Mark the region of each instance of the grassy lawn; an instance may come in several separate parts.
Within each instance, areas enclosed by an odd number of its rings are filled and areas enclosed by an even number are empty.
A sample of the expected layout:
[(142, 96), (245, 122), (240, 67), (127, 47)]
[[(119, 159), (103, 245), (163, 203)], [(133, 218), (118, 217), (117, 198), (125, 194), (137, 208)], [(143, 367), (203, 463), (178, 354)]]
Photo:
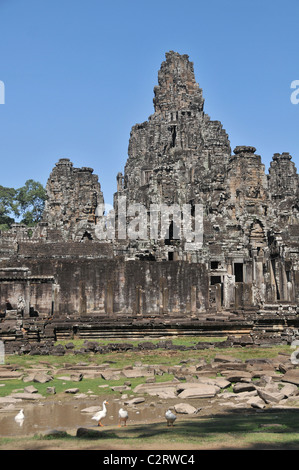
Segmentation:
[[(109, 384), (111, 387), (125, 384), (123, 383), (129, 380), (131, 384), (132, 390), (130, 390), (130, 395), (134, 395), (133, 390), (139, 384), (144, 383), (145, 379), (143, 377), (137, 378), (132, 378), (128, 379), (124, 377), (118, 380), (110, 380), (108, 381), (101, 378), (91, 379), (85, 378), (81, 381), (73, 381), (67, 380), (67, 381), (56, 378), (47, 383), (41, 383), (31, 382), (25, 383), (21, 380), (12, 379), (0, 382), (5, 384), (5, 386), (0, 387), (0, 397), (6, 396), (14, 392), (23, 391), (25, 386), (33, 385), (38, 391), (41, 394), (45, 397), (50, 395), (46, 392), (48, 386), (55, 387), (57, 395), (66, 391), (65, 390), (73, 388), (78, 388), (80, 393), (88, 393), (91, 391), (93, 395), (103, 396), (107, 394), (107, 388), (103, 388), (99, 386)], [(173, 380), (174, 376), (171, 374), (163, 374), (163, 376), (156, 376), (156, 382), (161, 382)], [(109, 395), (114, 395), (119, 396), (119, 392), (115, 392), (109, 389)]]
[(198, 418), (189, 420), (184, 417), (172, 428), (167, 428), (164, 423), (159, 422), (148, 425), (137, 425), (120, 428), (110, 426), (99, 430), (91, 430), (89, 435), (84, 438), (80, 438), (66, 433), (64, 438), (36, 436), (30, 439), (21, 438), (13, 439), (0, 439), (0, 448), (8, 448), (12, 445), (17, 449), (21, 448), (84, 449), (130, 449), (134, 450), (145, 449), (167, 449), (171, 450), (178, 449), (184, 450), (193, 449), (211, 449), (215, 450), (228, 449), (241, 449), (256, 450), (260, 449), (299, 450), (299, 412), (289, 411), (272, 411), (261, 413), (248, 413), (244, 409), (244, 413), (236, 412), (215, 415), (210, 418)]
[[(21, 356), (15, 355), (5, 357), (5, 363), (26, 369), (40, 365), (56, 367), (64, 367), (65, 364), (76, 364), (81, 363), (89, 365), (98, 365), (109, 362), (111, 367), (120, 368), (133, 364), (137, 361), (151, 365), (155, 364), (176, 365), (182, 361), (194, 359), (200, 360), (205, 359), (209, 364), (214, 358), (218, 354), (228, 355), (240, 359), (244, 361), (249, 358), (272, 358), (281, 353), (291, 354), (292, 350), (289, 345), (282, 345), (269, 348), (220, 348), (216, 347), (197, 350), (167, 350), (160, 348), (152, 350), (132, 351), (121, 352), (117, 351), (104, 354), (97, 353), (79, 354), (74, 354), (70, 353), (63, 356), (47, 356), (25, 355)], [(193, 346), (199, 342), (197, 337), (172, 338), (173, 344), (182, 345), (188, 347)], [(117, 341), (105, 340), (94, 340), (101, 345), (105, 345), (111, 343), (131, 343), (133, 346), (146, 340), (132, 341), (126, 339)], [(207, 338), (203, 337), (199, 341), (213, 342), (220, 342), (227, 338)], [(73, 340), (76, 350), (83, 346), (84, 340)], [(70, 341), (60, 341), (55, 344), (65, 344)], [(151, 340), (152, 343), (158, 343), (160, 340)]]
[[(170, 366), (179, 364), (185, 361), (198, 361), (205, 359), (207, 363), (211, 362), (217, 354), (229, 355), (244, 361), (249, 358), (268, 358), (275, 357), (280, 353), (290, 354), (292, 350), (287, 346), (279, 346), (270, 348), (219, 348), (215, 347), (201, 350), (167, 350), (161, 349), (137, 351), (115, 352), (110, 352), (106, 354), (95, 353), (83, 354), (74, 354), (70, 353), (63, 356), (13, 355), (5, 357), (5, 365), (14, 365), (19, 370), (23, 370), (28, 375), (32, 369), (39, 367), (46, 368), (50, 376), (56, 369), (63, 368), (68, 365), (81, 364), (90, 366), (108, 363), (107, 367), (122, 368), (140, 362), (151, 365), (157, 364)], [(58, 394), (69, 388), (79, 388), (80, 393), (91, 391), (96, 395), (101, 395), (107, 392), (98, 385), (107, 385), (107, 381), (101, 378), (93, 379), (85, 378), (81, 381), (64, 381), (55, 377), (51, 382), (43, 384), (30, 382), (25, 383), (21, 380), (10, 379), (2, 382), (5, 386), (0, 387), (0, 396), (5, 396), (15, 390), (22, 389), (28, 385), (34, 385), (42, 395), (47, 396), (46, 390), (48, 386), (54, 386)], [(174, 339), (172, 343), (188, 346), (198, 343), (198, 338), (188, 337)], [(156, 375), (156, 381), (162, 381), (173, 380), (174, 376), (170, 374), (163, 374), (163, 376)], [(109, 380), (109, 386), (123, 385), (126, 380), (125, 376), (119, 380)], [(139, 384), (144, 382), (144, 378), (129, 379), (133, 388)], [(78, 350), (83, 344), (84, 340), (77, 340), (73, 342)], [(202, 338), (207, 341), (222, 340), (224, 338)], [(108, 340), (98, 340), (98, 344), (108, 344)], [(141, 342), (131, 341), (126, 339), (122, 341), (136, 344)], [(67, 342), (60, 342), (56, 344), (64, 344)]]

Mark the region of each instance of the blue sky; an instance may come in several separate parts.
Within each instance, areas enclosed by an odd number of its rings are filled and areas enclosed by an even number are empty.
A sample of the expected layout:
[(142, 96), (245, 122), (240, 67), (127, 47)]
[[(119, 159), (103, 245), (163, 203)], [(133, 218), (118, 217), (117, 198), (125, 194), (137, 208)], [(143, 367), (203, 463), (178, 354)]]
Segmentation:
[(0, 79), (5, 85), (5, 104), (0, 104), (0, 185), (18, 188), (31, 178), (45, 184), (52, 169), (59, 158), (70, 158), (76, 167), (89, 166), (98, 174), (106, 202), (111, 203), (113, 194), (116, 190), (116, 174), (124, 169), (131, 127), (136, 123), (145, 121), (153, 111), (153, 89), (157, 82), (157, 74), (166, 52), (170, 50), (188, 54), (194, 65), (196, 79), (203, 91), (206, 112), (212, 119), (221, 121), (229, 136), (232, 149), (237, 145), (253, 145), (268, 170), (274, 152), (290, 152), (299, 170), (299, 143), (298, 138), (299, 106), (291, 103), (291, 82), (299, 79), (298, 53), (299, 35), (299, 0), (256, 0), (172, 1), (112, 0), (0, 0)]

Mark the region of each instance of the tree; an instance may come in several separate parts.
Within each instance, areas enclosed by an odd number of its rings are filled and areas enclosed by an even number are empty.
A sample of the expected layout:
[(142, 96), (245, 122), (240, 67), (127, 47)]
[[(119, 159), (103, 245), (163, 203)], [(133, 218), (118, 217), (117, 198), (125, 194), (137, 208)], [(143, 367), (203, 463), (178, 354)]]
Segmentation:
[(20, 222), (28, 226), (33, 226), (41, 220), (46, 198), (46, 191), (42, 184), (31, 179), (26, 181), (25, 185), (18, 189), (4, 187), (0, 185), (0, 230), (7, 230), (11, 228), (11, 224), (15, 223), (18, 218), (22, 217)]
[(5, 230), (9, 229), (12, 223), (14, 223), (14, 217), (18, 217), (20, 214), (18, 208), (18, 204), (15, 199), (16, 195), (16, 190), (13, 188), (4, 187), (0, 185), (0, 229)]
[(22, 217), (21, 223), (23, 223), (29, 226), (33, 226), (41, 220), (46, 198), (46, 191), (42, 184), (31, 179), (26, 181), (25, 185), (17, 190), (16, 191), (16, 199), (18, 206), (20, 214)]

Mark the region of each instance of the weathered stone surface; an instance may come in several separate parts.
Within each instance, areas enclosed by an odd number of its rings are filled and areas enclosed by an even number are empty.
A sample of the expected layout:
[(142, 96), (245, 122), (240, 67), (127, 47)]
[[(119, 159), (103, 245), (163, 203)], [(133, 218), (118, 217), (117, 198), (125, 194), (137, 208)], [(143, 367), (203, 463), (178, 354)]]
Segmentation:
[[(203, 92), (196, 81), (193, 64), (187, 55), (168, 51), (158, 73), (158, 83), (154, 90), (154, 112), (147, 120), (132, 127), (129, 140), (128, 156), (123, 173), (117, 172), (117, 190), (114, 196), (113, 212), (104, 215), (104, 199), (98, 178), (89, 167), (75, 168), (69, 158), (61, 158), (52, 170), (47, 183), (47, 199), (42, 221), (33, 229), (17, 223), (9, 231), (0, 233), (0, 284), (5, 286), (0, 297), (0, 311), (4, 318), (0, 325), (0, 338), (11, 352), (36, 355), (47, 354), (65, 355), (70, 349), (74, 354), (86, 353), (99, 354), (108, 350), (107, 346), (87, 341), (81, 349), (51, 345), (57, 335), (71, 339), (76, 335), (85, 339), (106, 335), (108, 328), (120, 336), (143, 331), (162, 335), (170, 329), (183, 332), (228, 332), (228, 338), (221, 346), (250, 347), (254, 345), (289, 344), (298, 333), (299, 285), (299, 176), (291, 155), (286, 152), (273, 154), (268, 175), (261, 158), (253, 145), (237, 145), (232, 152), (229, 138), (221, 122), (212, 119), (205, 113)], [(155, 345), (147, 340), (138, 344), (138, 349), (156, 349)], [(173, 344), (163, 340), (168, 349), (184, 350), (186, 346)], [(197, 350), (214, 346), (202, 342), (193, 346)], [(200, 229), (200, 241), (192, 239), (195, 227)], [(112, 351), (135, 347), (118, 343)], [(190, 223), (191, 234), (180, 224), (187, 219)], [(159, 223), (146, 223), (144, 219), (157, 216)], [(113, 226), (113, 236), (109, 238), (108, 225)]]
[(202, 384), (198, 384), (197, 386), (191, 387), (185, 389), (181, 392), (178, 395), (179, 398), (208, 398), (213, 397), (218, 393), (219, 389), (220, 388), (212, 385)]
[(265, 402), (266, 403), (277, 403), (284, 399), (285, 395), (283, 393), (279, 392), (272, 392), (264, 389), (258, 388), (257, 387), (257, 391), (261, 399), (262, 398)]
[(299, 386), (299, 369), (290, 369), (292, 370), (288, 370), (281, 379), (284, 382), (288, 382)]
[(79, 382), (80, 381), (83, 379), (83, 374), (79, 373), (72, 373), (69, 375), (57, 376), (56, 378), (60, 380), (69, 381)]
[(35, 388), (37, 387), (31, 386), (27, 386), (24, 388), (24, 392), (29, 393), (36, 393), (39, 391)]
[(149, 377), (154, 377), (154, 371), (149, 370), (144, 368), (134, 368), (130, 369), (124, 369), (122, 370), (122, 374), (127, 378)]
[(299, 349), (296, 349), (291, 355), (291, 363), (294, 365), (298, 365), (299, 363)]
[(128, 400), (125, 401), (124, 404), (129, 405), (134, 405), (139, 404), (145, 402), (145, 398), (141, 397), (138, 397)]
[(36, 372), (33, 377), (33, 381), (39, 383), (46, 383), (54, 379), (53, 378), (51, 375), (41, 372)]
[(121, 392), (128, 390), (132, 390), (130, 389), (132, 388), (125, 385), (122, 385), (118, 386), (113, 386), (112, 385), (111, 390)]
[(221, 377), (211, 378), (198, 377), (196, 383), (203, 383), (213, 385), (218, 387), (222, 389), (224, 389), (230, 386), (231, 384), (231, 382), (225, 378)]
[(176, 413), (183, 414), (195, 414), (197, 411), (197, 409), (191, 405), (186, 403), (180, 403), (173, 406)]
[(241, 360), (236, 358), (232, 356), (217, 354), (216, 354), (214, 358), (214, 362), (226, 363), (230, 363), (235, 365), (236, 368), (236, 365), (242, 363), (242, 361)]
[[(150, 396), (158, 396), (158, 397), (167, 399), (168, 398), (176, 398), (177, 396), (176, 386), (168, 387), (164, 388), (163, 386), (153, 387), (152, 385), (154, 384), (146, 384), (146, 387), (142, 387), (142, 391)], [(141, 388), (139, 390), (141, 393)]]
[(101, 377), (106, 380), (119, 380), (121, 376), (121, 371), (106, 370), (101, 372)]
[(0, 368), (0, 380), (15, 379), (21, 379), (24, 375), (24, 373), (19, 371), (15, 371), (1, 370)]
[(7, 404), (7, 403), (11, 404), (18, 403), (22, 400), (21, 399), (20, 397), (14, 397), (10, 395), (11, 396), (0, 397), (0, 405)]
[(21, 392), (17, 393), (13, 393), (10, 395), (12, 399), (13, 398), (23, 400), (38, 400), (43, 398), (43, 396), (41, 394), (37, 393), (32, 393)]
[(254, 408), (260, 409), (264, 409), (266, 406), (265, 401), (260, 397), (253, 397), (249, 399), (247, 403), (253, 407)]
[(138, 385), (133, 389), (134, 393), (145, 393), (151, 396), (158, 396), (161, 398), (176, 398), (177, 396), (177, 387), (176, 383), (172, 382), (159, 382), (161, 383), (142, 384)]
[(251, 380), (252, 376), (252, 374), (251, 373), (246, 371), (233, 370), (230, 370), (226, 371), (222, 371), (221, 374), (230, 382), (238, 382), (242, 380), (243, 379), (247, 379)]
[(51, 174), (47, 184), (47, 194), (48, 196), (43, 216), (43, 222), (56, 229), (61, 229), (65, 237), (69, 239), (75, 230), (78, 241), (88, 239), (91, 235), (88, 229), (90, 224), (93, 229), (94, 227), (97, 207), (103, 203), (103, 196), (98, 179), (91, 168), (75, 168), (68, 158), (62, 158), (56, 165)]
[(234, 393), (238, 393), (245, 392), (255, 391), (256, 389), (254, 385), (255, 384), (250, 383), (246, 383), (238, 382), (240, 383), (236, 383), (233, 388)]
[(287, 384), (283, 386), (280, 390), (280, 394), (281, 392), (285, 397), (289, 398), (287, 397), (295, 396), (299, 394), (299, 390), (297, 385), (292, 383), (287, 383)]

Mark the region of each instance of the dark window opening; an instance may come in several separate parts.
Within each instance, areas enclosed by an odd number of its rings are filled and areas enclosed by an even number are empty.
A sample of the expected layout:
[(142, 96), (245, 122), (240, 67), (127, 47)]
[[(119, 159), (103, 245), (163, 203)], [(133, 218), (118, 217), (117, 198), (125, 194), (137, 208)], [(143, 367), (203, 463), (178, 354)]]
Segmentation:
[(195, 215), (195, 206), (194, 201), (190, 201), (189, 203), (191, 206), (191, 216), (194, 217)]
[(165, 238), (165, 245), (171, 245), (174, 240), (178, 240), (180, 236), (178, 227), (175, 225), (173, 221), (172, 220), (169, 226), (168, 237), (169, 238)]
[(6, 309), (7, 311), (12, 310), (13, 310), (13, 308), (11, 304), (7, 299), (6, 301)]
[(137, 255), (137, 258), (142, 261), (156, 261), (156, 256), (151, 253), (147, 253), (143, 254)]
[(291, 272), (290, 271), (286, 271), (287, 282), (291, 282)]
[(211, 269), (218, 269), (219, 267), (219, 261), (211, 261)]
[(91, 235), (91, 234), (86, 231), (83, 236), (81, 240), (83, 241), (88, 240), (93, 240), (92, 236)]
[(29, 310), (29, 316), (32, 317), (38, 317), (38, 311), (35, 310), (34, 307), (30, 307)]
[(211, 282), (210, 280), (211, 285), (220, 284), (221, 282), (221, 276), (211, 276)]
[(174, 252), (168, 252), (168, 259), (169, 261), (173, 261), (174, 257)]
[(243, 282), (243, 263), (234, 263), (234, 270), (235, 278), (235, 282)]
[(176, 126), (172, 126), (170, 127), (171, 135), (171, 140), (172, 138), (171, 145), (173, 147), (175, 147), (176, 141)]
[(280, 293), (276, 277), (276, 266), (275, 259), (271, 259), (271, 263), (273, 272), (274, 279), (276, 290), (276, 294), (277, 300), (280, 300)]

